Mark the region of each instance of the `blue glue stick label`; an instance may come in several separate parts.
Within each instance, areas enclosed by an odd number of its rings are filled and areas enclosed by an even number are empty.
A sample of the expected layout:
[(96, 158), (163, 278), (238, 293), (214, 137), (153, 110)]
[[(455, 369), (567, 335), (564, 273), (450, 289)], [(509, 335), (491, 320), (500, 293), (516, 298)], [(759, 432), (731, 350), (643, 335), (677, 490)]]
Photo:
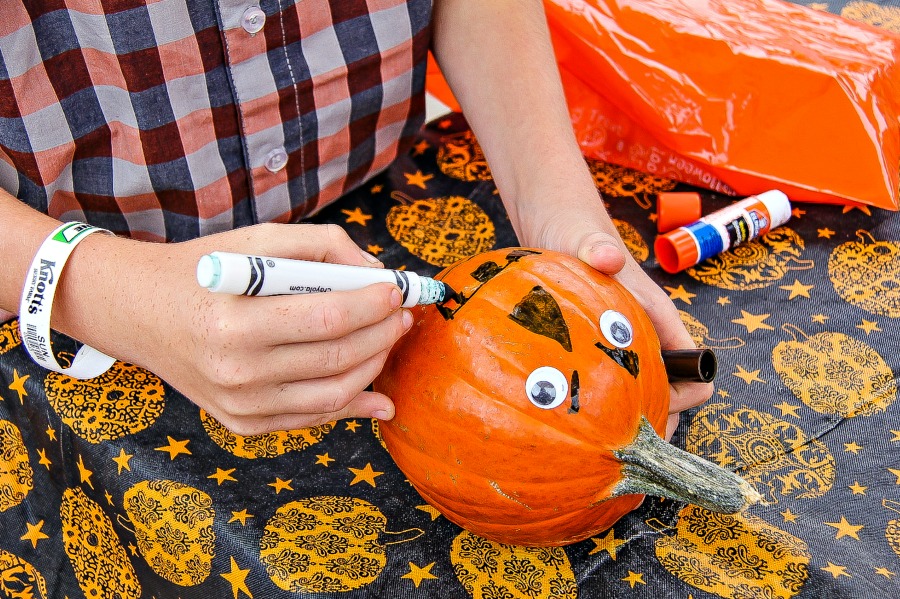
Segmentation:
[(710, 257), (721, 253), (725, 248), (721, 236), (714, 226), (700, 220), (686, 227), (687, 232), (692, 236), (698, 247), (698, 261), (702, 261)]

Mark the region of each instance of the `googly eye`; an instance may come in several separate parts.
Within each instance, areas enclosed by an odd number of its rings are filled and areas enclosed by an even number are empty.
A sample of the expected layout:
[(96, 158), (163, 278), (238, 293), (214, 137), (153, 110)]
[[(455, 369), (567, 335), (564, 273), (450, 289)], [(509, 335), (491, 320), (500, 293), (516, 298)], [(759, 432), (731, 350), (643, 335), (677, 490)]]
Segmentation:
[(625, 348), (632, 344), (633, 336), (633, 331), (632, 326), (628, 319), (622, 314), (613, 310), (607, 310), (601, 316), (599, 321), (600, 329), (606, 340), (614, 346), (620, 348)]
[(539, 367), (530, 374), (526, 381), (525, 390), (530, 401), (536, 406), (543, 409), (552, 409), (562, 404), (568, 393), (568, 384), (564, 375), (558, 370), (552, 367)]

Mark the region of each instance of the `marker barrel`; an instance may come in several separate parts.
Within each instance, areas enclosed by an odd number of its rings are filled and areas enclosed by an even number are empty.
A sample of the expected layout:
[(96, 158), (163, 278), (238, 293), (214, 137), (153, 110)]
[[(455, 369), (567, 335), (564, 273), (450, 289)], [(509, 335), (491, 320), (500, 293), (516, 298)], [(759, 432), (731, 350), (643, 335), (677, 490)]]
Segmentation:
[(392, 283), (400, 288), (403, 298), (402, 307), (411, 307), (417, 305), (420, 299), (433, 303), (444, 298), (422, 298), (423, 281), (427, 291), (437, 282), (412, 272), (307, 261), (236, 254), (225, 252), (213, 252), (201, 257), (197, 266), (197, 279), (199, 284), (211, 291), (236, 295), (261, 296), (300, 294), (334, 291), (353, 291), (378, 282)]
[(697, 382), (706, 383), (711, 382), (715, 379), (717, 372), (717, 360), (715, 355), (710, 349), (701, 348), (699, 349), (671, 350), (662, 350), (662, 357), (669, 382)]
[(654, 247), (657, 260), (662, 268), (669, 273), (676, 273), (750, 240), (754, 239), (787, 222), (791, 215), (791, 205), (786, 195), (780, 191), (772, 190), (739, 201), (698, 220), (692, 224), (681, 227), (657, 237)]

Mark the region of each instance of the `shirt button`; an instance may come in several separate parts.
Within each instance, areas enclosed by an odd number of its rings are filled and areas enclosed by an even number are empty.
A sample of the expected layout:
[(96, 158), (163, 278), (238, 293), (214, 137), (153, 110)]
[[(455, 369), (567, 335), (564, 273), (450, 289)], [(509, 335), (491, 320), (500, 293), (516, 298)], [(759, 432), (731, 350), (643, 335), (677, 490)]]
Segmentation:
[(255, 34), (262, 30), (265, 23), (266, 17), (265, 13), (261, 10), (259, 6), (251, 6), (245, 10), (242, 16), (241, 23), (242, 27), (250, 34)]
[(267, 155), (265, 161), (265, 167), (270, 171), (274, 173), (283, 169), (286, 165), (288, 160), (288, 156), (284, 148), (277, 148), (270, 151)]

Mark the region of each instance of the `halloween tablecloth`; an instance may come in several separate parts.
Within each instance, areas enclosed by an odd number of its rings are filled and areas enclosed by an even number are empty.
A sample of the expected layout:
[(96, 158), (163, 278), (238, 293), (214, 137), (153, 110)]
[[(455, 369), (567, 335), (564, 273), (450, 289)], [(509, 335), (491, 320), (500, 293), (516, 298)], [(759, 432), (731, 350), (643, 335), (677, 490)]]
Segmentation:
[[(81, 382), (39, 368), (24, 353), (16, 320), (0, 326), (0, 598), (143, 598), (420, 597), (505, 599), (568, 598), (813, 598), (900, 597), (900, 402), (896, 402), (900, 366), (900, 214), (866, 208), (797, 204), (788, 225), (679, 275), (667, 275), (656, 264), (651, 251), (656, 193), (689, 188), (668, 180), (601, 163), (591, 163), (596, 182), (631, 252), (673, 299), (697, 344), (716, 349), (720, 367), (713, 400), (685, 415), (673, 442), (739, 472), (764, 495), (765, 502), (738, 516), (717, 515), (696, 507), (652, 498), (601, 535), (564, 548), (513, 547), (481, 539), (450, 523), (420, 498), (385, 452), (375, 420), (344, 420), (308, 430), (244, 437), (232, 434), (155, 375), (133, 365), (118, 362), (105, 376)], [(428, 125), (411, 153), (383, 175), (318, 215), (313, 221), (340, 223), (362, 247), (390, 266), (430, 275), (457, 259), (517, 243), (479, 148), (461, 115), (449, 115)], [(853, 1), (847, 4), (883, 25), (900, 29), (900, 9)], [(728, 204), (729, 197), (704, 194), (704, 213)], [(75, 349), (70, 339), (56, 337), (53, 346), (63, 352)]]

